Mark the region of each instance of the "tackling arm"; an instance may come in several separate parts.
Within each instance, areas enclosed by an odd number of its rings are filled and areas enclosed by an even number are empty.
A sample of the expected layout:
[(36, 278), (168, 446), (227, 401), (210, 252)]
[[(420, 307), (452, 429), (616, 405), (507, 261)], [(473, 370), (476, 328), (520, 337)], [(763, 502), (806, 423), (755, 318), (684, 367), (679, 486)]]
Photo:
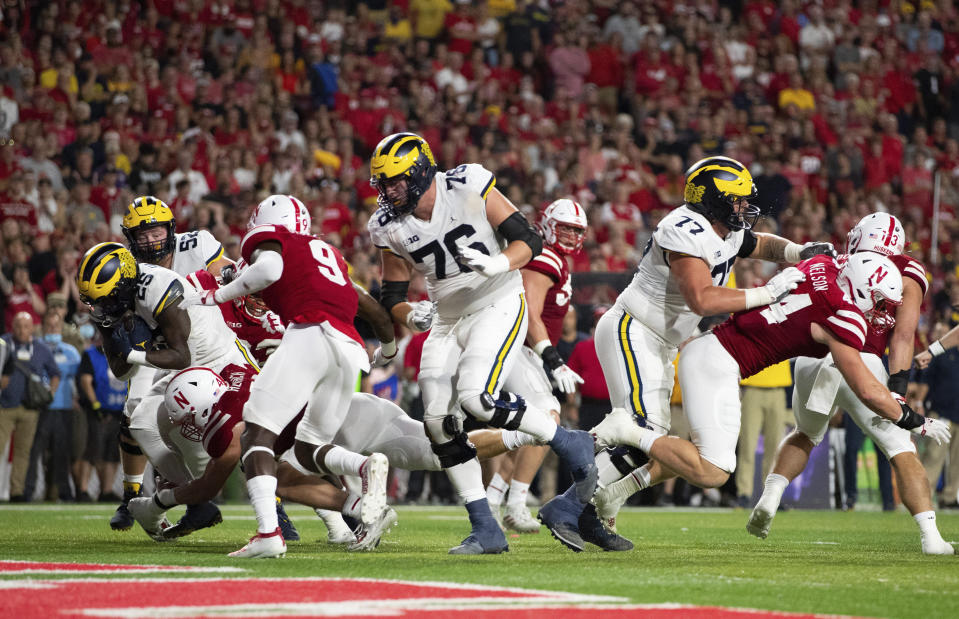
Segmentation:
[(258, 245), (252, 256), (252, 263), (242, 271), (238, 277), (228, 284), (219, 288), (210, 295), (214, 304), (221, 303), (263, 290), (280, 279), (283, 273), (284, 267), (281, 244), (275, 241), (264, 241)]
[(915, 333), (918, 326), (923, 292), (919, 284), (914, 280), (903, 277), (903, 301), (896, 311), (896, 322), (888, 342), (889, 352), (888, 358), (890, 378), (888, 385), (892, 391), (905, 395), (908, 387), (908, 381), (914, 350)]
[(245, 426), (241, 421), (233, 429), (233, 436), (229, 445), (224, 453), (216, 458), (211, 458), (202, 476), (188, 483), (173, 490), (173, 497), (176, 503), (189, 505), (212, 500), (221, 490), (239, 461), (241, 451), (240, 436)]
[(794, 264), (824, 253), (835, 257), (836, 253), (831, 243), (811, 242), (801, 245), (779, 236), (767, 233), (755, 233), (756, 245), (748, 257), (779, 263), (785, 262)]
[(412, 310), (412, 306), (407, 300), (406, 296), (412, 272), (411, 266), (405, 259), (384, 248), (381, 252), (381, 259), (383, 279), (381, 302), (394, 321), (403, 324), (407, 324), (407, 320)]
[(545, 341), (550, 345), (547, 329), (542, 319), (542, 315), (546, 294), (553, 284), (553, 280), (545, 274), (527, 269), (523, 269), (521, 273), (523, 281), (529, 316), (529, 322), (527, 338), (528, 345), (535, 348), (538, 343)]
[(669, 262), (671, 275), (678, 281), (680, 290), (687, 304), (693, 312), (701, 316), (708, 316), (736, 312), (770, 304), (783, 298), (805, 278), (805, 274), (793, 267), (789, 267), (775, 276), (764, 286), (748, 289), (735, 289), (714, 285), (708, 264), (701, 258), (669, 251)]

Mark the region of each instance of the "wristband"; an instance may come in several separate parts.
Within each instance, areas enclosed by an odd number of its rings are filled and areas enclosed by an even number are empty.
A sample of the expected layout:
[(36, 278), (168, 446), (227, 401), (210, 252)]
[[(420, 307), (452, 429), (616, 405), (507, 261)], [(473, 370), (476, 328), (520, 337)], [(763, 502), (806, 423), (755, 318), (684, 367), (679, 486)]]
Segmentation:
[(784, 249), (784, 255), (785, 261), (792, 263), (797, 263), (801, 261), (800, 254), (803, 246), (793, 242), (789, 242)]
[(903, 402), (899, 402), (902, 409), (902, 415), (896, 423), (898, 427), (909, 430), (922, 426), (925, 422), (925, 418), (914, 411), (908, 405)]
[(142, 350), (133, 350), (127, 355), (126, 360), (128, 364), (135, 365), (147, 365), (146, 352)]
[(533, 347), (534, 353), (535, 351), (538, 356), (542, 357), (544, 350), (552, 345), (548, 339), (544, 339), (536, 343)]
[(907, 394), (909, 378), (910, 374), (910, 370), (902, 370), (889, 376), (887, 383), (888, 389), (892, 392), (900, 394)]
[(95, 411), (99, 411), (102, 407), (101, 403), (98, 401), (94, 401), (91, 405), (92, 410)]
[(934, 357), (938, 356), (944, 353), (945, 349), (942, 344), (940, 340), (935, 340), (928, 348), (929, 353)]
[(549, 346), (543, 350), (542, 357), (545, 366), (552, 371), (555, 370), (564, 364), (563, 359), (554, 346)]
[(392, 340), (388, 342), (381, 342), (381, 352), (384, 358), (393, 358), (397, 353), (397, 348), (395, 340)]
[(745, 296), (746, 310), (770, 304), (774, 299), (772, 295), (764, 285), (760, 287), (744, 289)]

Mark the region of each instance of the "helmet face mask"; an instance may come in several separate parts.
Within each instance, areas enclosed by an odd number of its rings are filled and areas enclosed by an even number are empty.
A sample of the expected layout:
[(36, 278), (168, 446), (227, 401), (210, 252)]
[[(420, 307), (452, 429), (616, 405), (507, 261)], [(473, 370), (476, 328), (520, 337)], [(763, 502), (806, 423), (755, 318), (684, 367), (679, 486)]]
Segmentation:
[(199, 442), (211, 418), (214, 406), (230, 386), (218, 374), (207, 368), (195, 367), (183, 370), (176, 374), (167, 387), (164, 397), (164, 401), (171, 424), (179, 426), (181, 435), (190, 440)]
[[(176, 244), (175, 229), (176, 223), (172, 212), (166, 204), (152, 196), (142, 196), (135, 199), (128, 207), (128, 211), (122, 221), (122, 230), (129, 244), (131, 253), (137, 260), (153, 264), (157, 264), (174, 251)], [(154, 229), (163, 229), (167, 233), (162, 238)]]
[(886, 257), (868, 252), (848, 255), (841, 268), (838, 279), (841, 286), (854, 304), (859, 308), (872, 328), (881, 333), (895, 326), (895, 308), (902, 304), (902, 279), (898, 269)]
[(684, 198), (688, 206), (703, 215), (712, 222), (718, 222), (732, 230), (747, 230), (753, 227), (761, 215), (760, 207), (749, 202), (757, 197), (757, 190), (748, 169), (742, 164), (730, 158), (717, 156), (700, 160), (687, 170)]
[[(423, 138), (413, 133), (399, 133), (385, 137), (377, 146), (371, 159), (371, 173), (370, 184), (378, 191), (378, 206), (394, 217), (402, 216), (413, 211), (420, 199), (430, 187), (437, 171), (437, 167), (429, 146)], [(405, 192), (402, 192), (402, 185), (401, 181), (405, 181)]]

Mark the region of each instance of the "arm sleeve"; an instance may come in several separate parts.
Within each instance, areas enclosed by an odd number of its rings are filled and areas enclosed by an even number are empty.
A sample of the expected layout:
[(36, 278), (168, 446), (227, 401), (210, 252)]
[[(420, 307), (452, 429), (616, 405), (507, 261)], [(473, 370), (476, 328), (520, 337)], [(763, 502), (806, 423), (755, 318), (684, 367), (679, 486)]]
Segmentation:
[(755, 249), (758, 243), (758, 240), (755, 234), (750, 230), (746, 230), (743, 237), (743, 241), (737, 254), (738, 257), (743, 258), (748, 258)]
[(254, 262), (242, 270), (240, 276), (230, 283), (220, 288), (216, 293), (216, 297), (219, 302), (225, 302), (245, 295), (263, 290), (280, 279), (282, 275), (284, 266), (282, 255), (274, 251), (262, 251), (256, 258)]

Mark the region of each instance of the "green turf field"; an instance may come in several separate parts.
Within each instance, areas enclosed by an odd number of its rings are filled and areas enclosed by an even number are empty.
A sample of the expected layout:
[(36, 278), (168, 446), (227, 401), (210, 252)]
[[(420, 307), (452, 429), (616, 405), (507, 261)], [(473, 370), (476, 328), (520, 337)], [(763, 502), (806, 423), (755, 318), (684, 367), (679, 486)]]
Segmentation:
[[(279, 560), (242, 562), (248, 574), (270, 576), (351, 576), (487, 584), (619, 596), (642, 604), (670, 602), (790, 611), (890, 617), (959, 617), (959, 557), (925, 557), (920, 554), (917, 527), (906, 513), (788, 511), (777, 516), (769, 539), (763, 542), (746, 534), (744, 527), (748, 512), (741, 510), (626, 510), (620, 517), (620, 531), (636, 543), (634, 552), (607, 554), (595, 548), (577, 555), (563, 548), (546, 533), (510, 538), (511, 552), (503, 556), (451, 557), (445, 553), (468, 532), (461, 509), (399, 507), (400, 523), (373, 553), (351, 554), (326, 544), (323, 524), (306, 508), (287, 506), (304, 540), (290, 544), (287, 556)], [(114, 506), (0, 505), (0, 559), (108, 563), (210, 566), (238, 566), (224, 554), (240, 547), (256, 526), (249, 506), (224, 506), (224, 524), (164, 546), (151, 541), (140, 530), (118, 533), (109, 530), (107, 520)], [(947, 540), (959, 540), (959, 514), (939, 514), (940, 529)]]

